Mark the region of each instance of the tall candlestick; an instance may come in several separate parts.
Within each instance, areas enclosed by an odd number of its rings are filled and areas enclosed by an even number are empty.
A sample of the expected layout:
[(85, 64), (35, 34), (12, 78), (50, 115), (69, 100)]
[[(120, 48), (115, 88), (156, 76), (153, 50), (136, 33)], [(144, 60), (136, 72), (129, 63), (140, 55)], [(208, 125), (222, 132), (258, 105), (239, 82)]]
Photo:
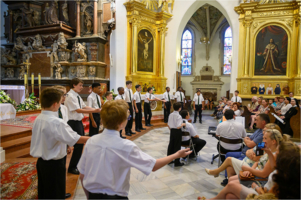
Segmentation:
[(28, 98), (28, 78), (26, 73), (25, 72), (24, 77), (25, 91), (25, 97)]
[(24, 73), (24, 84), (25, 86), (27, 84), (26, 79), (26, 75), (28, 74)]
[(39, 72), (38, 76), (38, 80), (39, 90), (39, 101), (40, 103), (41, 93), (41, 75)]
[(32, 73), (31, 76), (31, 81), (32, 93), (34, 93), (34, 73)]
[(41, 74), (39, 72), (38, 77), (38, 84), (41, 85)]

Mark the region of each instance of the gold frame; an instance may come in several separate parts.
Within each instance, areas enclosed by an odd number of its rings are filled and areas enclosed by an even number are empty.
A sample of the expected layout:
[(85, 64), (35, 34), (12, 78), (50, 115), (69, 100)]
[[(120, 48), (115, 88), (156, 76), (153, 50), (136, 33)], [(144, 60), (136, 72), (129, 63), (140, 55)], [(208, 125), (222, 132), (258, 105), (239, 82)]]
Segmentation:
[[(300, 49), (301, 37), (300, 23), (301, 13), (301, 0), (295, 0), (297, 1), (283, 3), (259, 4), (259, 2), (241, 3), (240, 6), (235, 7), (235, 11), (239, 14), (239, 45), (238, 66), (243, 66), (238, 68), (237, 84), (237, 88), (240, 92), (240, 97), (248, 99), (252, 98), (251, 89), (254, 83), (258, 86), (260, 83), (266, 86), (271, 83), (274, 89), (276, 84), (280, 84), (281, 90), (281, 95), (285, 95), (282, 90), (284, 85), (288, 84), (290, 91), (293, 91), (297, 99), (301, 99), (301, 76), (300, 72), (301, 64), (301, 47)], [(287, 58), (287, 66), (286, 75), (276, 76), (263, 76), (255, 75), (255, 68), (254, 70), (255, 60), (256, 39), (260, 30), (271, 25), (275, 25), (284, 29), (288, 35)], [(273, 98), (280, 95), (261, 95), (257, 93), (256, 95), (262, 96), (265, 98)]]

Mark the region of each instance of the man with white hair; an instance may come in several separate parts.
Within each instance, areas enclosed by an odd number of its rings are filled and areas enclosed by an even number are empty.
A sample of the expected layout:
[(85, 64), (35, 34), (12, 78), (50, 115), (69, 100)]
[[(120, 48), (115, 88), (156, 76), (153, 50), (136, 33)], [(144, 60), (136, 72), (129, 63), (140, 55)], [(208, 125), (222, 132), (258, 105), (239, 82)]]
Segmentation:
[(250, 112), (251, 112), (257, 108), (258, 106), (258, 100), (257, 96), (253, 96), (251, 102), (252, 100), (252, 103), (250, 107), (248, 108)]
[(232, 102), (233, 101), (229, 100), (228, 99), (227, 104), (224, 108), (223, 111), (224, 114), (226, 112), (224, 111), (231, 109), (231, 106)]

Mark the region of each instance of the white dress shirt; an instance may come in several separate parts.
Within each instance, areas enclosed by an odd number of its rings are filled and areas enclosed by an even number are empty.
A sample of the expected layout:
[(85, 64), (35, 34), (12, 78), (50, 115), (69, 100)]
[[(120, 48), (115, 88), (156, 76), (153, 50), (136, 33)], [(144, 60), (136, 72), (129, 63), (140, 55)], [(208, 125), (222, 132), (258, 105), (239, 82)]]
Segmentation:
[[(194, 97), (198, 96), (196, 92), (194, 95)], [(200, 97), (201, 95), (203, 99), (203, 97), (202, 92), (201, 94), (200, 92)]]
[(281, 109), (281, 115), (285, 115), (285, 113), (293, 106), (290, 104), (284, 104)]
[[(127, 103), (132, 103), (133, 99), (133, 93), (131, 89), (125, 88), (124, 98)], [(131, 99), (130, 97), (131, 94)]]
[(175, 128), (180, 127), (183, 121), (182, 117), (181, 116), (178, 111), (176, 111), (172, 112), (169, 116), (168, 121), (168, 125), (170, 129), (177, 129)]
[[(233, 102), (237, 102), (242, 103), (242, 101), (241, 97), (238, 96), (233, 96), (231, 99), (232, 103)], [(236, 101), (236, 97), (237, 97), (237, 101)]]
[(111, 195), (128, 196), (130, 185), (130, 171), (132, 166), (147, 175), (151, 173), (156, 161), (157, 160), (140, 150), (132, 141), (120, 138), (119, 131), (106, 129), (101, 133), (90, 138), (86, 144), (82, 155), (77, 167), (80, 173), (84, 175), (83, 183), (83, 187), (91, 193), (101, 193)]
[(141, 96), (140, 92), (136, 91), (134, 94), (133, 99), (134, 101), (135, 99), (136, 103), (141, 103)]
[(124, 95), (122, 95), (118, 94), (115, 98), (115, 100), (121, 100), (119, 99), (125, 100), (125, 99)]
[(63, 117), (63, 121), (67, 123), (69, 120), (68, 114), (68, 110), (66, 106), (61, 104), (60, 109), (61, 107), (61, 112)]
[(237, 116), (240, 116), (241, 115), (241, 111), (239, 109), (235, 111), (234, 110), (234, 114)]
[(30, 155), (37, 158), (41, 158), (44, 160), (56, 160), (64, 158), (66, 155), (66, 144), (71, 147), (78, 141), (80, 137), (76, 132), (72, 130), (70, 126), (58, 117), (58, 112), (55, 112), (42, 110), (41, 114), (36, 118), (33, 125), (31, 142), (30, 151)]
[[(82, 109), (86, 107), (85, 103), (84, 102), (81, 97), (80, 97), (78, 93), (76, 93), (73, 89), (69, 89), (71, 90), (69, 91), (65, 101), (64, 104), (68, 109), (68, 114), (69, 120), (72, 120), (81, 121), (84, 117), (83, 113), (77, 113), (76, 110), (78, 109)], [(78, 101), (78, 96), (79, 98), (80, 101)]]
[(231, 108), (227, 105), (226, 105), (223, 110), (224, 113), (225, 111), (230, 109)]
[[(184, 102), (185, 96), (183, 92), (176, 91), (178, 92), (175, 93), (175, 97), (177, 100), (177, 102)], [(181, 101), (181, 97), (182, 95), (182, 99)]]
[[(241, 123), (237, 122), (236, 123), (234, 119), (230, 119), (232, 120), (227, 120), (223, 122), (218, 125), (216, 131), (216, 135), (222, 137), (230, 139), (235, 139), (242, 138), (246, 137), (246, 132), (243, 125)], [(240, 148), (241, 146), (241, 144), (231, 144), (225, 143), (221, 141), (220, 144), (223, 148), (230, 150), (236, 150)]]
[[(87, 106), (91, 107), (92, 108), (97, 109), (101, 108), (101, 101), (99, 95), (95, 93), (92, 91), (90, 95), (88, 96), (87, 101)], [(98, 98), (98, 103), (97, 101)], [(99, 106), (98, 104), (99, 101)]]
[(196, 105), (202, 105), (202, 103), (204, 100), (203, 96), (201, 94), (198, 96), (199, 95), (194, 96), (193, 102), (194, 100), (195, 104)]
[[(173, 97), (169, 92), (165, 92), (163, 95), (163, 99), (167, 102), (168, 102), (173, 99)], [(168, 97), (169, 94), (169, 99)]]
[(145, 95), (144, 103), (145, 101), (145, 103), (149, 103), (151, 102), (147, 99), (153, 99), (156, 97), (154, 95), (147, 92)]
[(195, 137), (197, 135), (196, 131), (191, 123), (189, 123), (185, 118), (184, 120), (186, 123), (185, 129), (184, 127), (181, 128), (182, 132), (189, 132), (190, 136), (182, 136), (182, 141), (185, 141), (190, 140), (191, 137)]

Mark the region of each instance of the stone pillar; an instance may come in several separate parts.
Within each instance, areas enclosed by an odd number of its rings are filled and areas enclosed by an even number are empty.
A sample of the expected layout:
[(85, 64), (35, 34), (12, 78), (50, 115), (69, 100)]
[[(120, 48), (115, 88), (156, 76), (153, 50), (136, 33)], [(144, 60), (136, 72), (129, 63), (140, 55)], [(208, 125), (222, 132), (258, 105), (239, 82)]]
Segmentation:
[(165, 39), (166, 27), (162, 27), (160, 30), (160, 42), (161, 46), (160, 53), (160, 70), (159, 75), (160, 77), (164, 77), (164, 64), (165, 58), (164, 60), (165, 56)]
[(98, 31), (98, 36), (103, 36), (103, 31), (102, 22), (103, 24), (102, 19), (102, 5), (101, 0), (98, 0), (97, 8), (98, 20), (97, 18), (98, 22), (98, 28), (97, 33)]
[(98, 28), (97, 17), (98, 19), (97, 15), (97, 11), (98, 9), (97, 2), (99, 0), (94, 0), (94, 7), (93, 22), (93, 35), (91, 36), (98, 36), (97, 31), (98, 33), (98, 29), (97, 26)]
[(246, 32), (245, 47), (244, 65), (244, 77), (249, 77), (249, 66), (250, 50), (250, 27), (252, 23), (252, 21), (245, 21), (244, 24), (246, 28)]
[(79, 0), (75, 3), (77, 3), (77, 22), (76, 33), (76, 37), (81, 37), (80, 34), (80, 1)]

